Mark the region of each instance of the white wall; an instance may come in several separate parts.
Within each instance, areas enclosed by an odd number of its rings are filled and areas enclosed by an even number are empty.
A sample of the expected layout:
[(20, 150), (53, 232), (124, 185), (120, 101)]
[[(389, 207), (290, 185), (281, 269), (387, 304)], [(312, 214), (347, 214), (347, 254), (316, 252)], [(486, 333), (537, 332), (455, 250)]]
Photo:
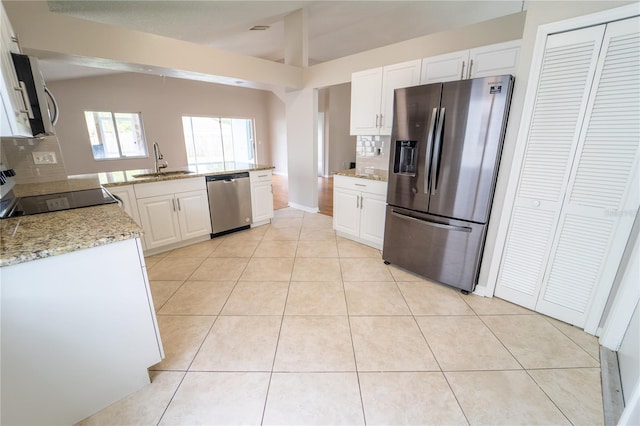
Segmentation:
[(318, 212), (317, 163), (317, 118), (318, 98), (316, 89), (308, 88), (303, 90), (286, 93), (287, 146), (289, 205), (307, 211)]
[[(277, 126), (282, 122), (282, 112), (269, 113), (272, 94), (266, 91), (142, 74), (124, 73), (103, 76), (51, 82), (47, 85), (55, 95), (60, 106), (61, 114), (56, 128), (68, 174), (78, 174), (121, 170), (153, 168), (153, 158), (97, 161), (93, 159), (84, 114), (84, 110), (123, 112), (141, 112), (149, 153), (152, 142), (158, 142), (170, 168), (187, 166), (181, 115), (195, 115), (254, 118), (258, 161), (262, 164), (272, 164), (271, 138), (283, 130)], [(275, 127), (269, 125), (274, 122)]]
[(344, 163), (356, 162), (356, 137), (349, 134), (350, 130), (350, 117), (351, 83), (332, 86), (328, 88), (328, 106), (327, 110), (328, 118), (328, 131), (325, 137), (328, 142), (328, 174), (345, 169)]
[(625, 402), (628, 404), (632, 393), (640, 384), (640, 315), (638, 305), (636, 305), (635, 311), (618, 352), (618, 359), (619, 363), (621, 380)]
[(288, 175), (287, 158), (287, 129), (285, 103), (278, 97), (271, 92), (268, 97), (268, 106), (270, 129), (270, 153), (271, 163), (275, 168), (274, 173)]
[[(350, 75), (354, 72), (426, 57), (508, 41), (521, 39), (526, 13), (520, 12), (480, 23), (412, 39), (315, 65), (304, 70), (304, 87), (324, 87), (352, 81)], [(384, 28), (371, 30), (384, 31)], [(366, 33), (361, 36), (366, 37)]]

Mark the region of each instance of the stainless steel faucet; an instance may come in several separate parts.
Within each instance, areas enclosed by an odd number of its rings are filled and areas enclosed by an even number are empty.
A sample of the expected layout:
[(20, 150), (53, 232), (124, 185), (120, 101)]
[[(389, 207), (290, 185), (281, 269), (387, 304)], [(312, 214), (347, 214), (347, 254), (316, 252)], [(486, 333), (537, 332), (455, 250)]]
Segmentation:
[(166, 168), (169, 166), (168, 165), (166, 161), (162, 164), (159, 163), (159, 161), (164, 159), (163, 155), (160, 150), (159, 146), (157, 142), (153, 142), (154, 160), (154, 170), (156, 174), (160, 173), (160, 169)]

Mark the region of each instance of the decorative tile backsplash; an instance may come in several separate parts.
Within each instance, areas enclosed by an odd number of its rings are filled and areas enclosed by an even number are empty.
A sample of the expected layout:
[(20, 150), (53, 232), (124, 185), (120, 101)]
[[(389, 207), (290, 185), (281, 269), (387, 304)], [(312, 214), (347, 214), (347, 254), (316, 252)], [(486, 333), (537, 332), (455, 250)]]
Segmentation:
[(356, 169), (371, 169), (388, 170), (389, 156), (390, 136), (358, 136), (356, 143)]
[[(67, 174), (58, 140), (56, 136), (52, 136), (38, 139), (22, 139), (4, 138), (0, 141), (1, 147), (1, 155), (0, 160), (7, 168), (11, 168), (15, 170), (16, 174), (14, 179), (17, 184), (45, 182), (60, 180), (66, 180)], [(56, 163), (52, 164), (35, 164), (33, 153), (52, 153), (55, 158)], [(47, 155), (49, 159), (54, 158)]]

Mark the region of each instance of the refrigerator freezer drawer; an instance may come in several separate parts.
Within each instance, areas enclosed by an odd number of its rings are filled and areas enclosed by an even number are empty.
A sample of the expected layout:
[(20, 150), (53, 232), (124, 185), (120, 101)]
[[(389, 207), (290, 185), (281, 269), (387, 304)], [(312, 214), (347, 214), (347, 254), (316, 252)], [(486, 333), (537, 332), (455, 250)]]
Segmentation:
[(485, 238), (486, 225), (472, 223), (438, 217), (392, 206), (387, 206), (383, 256), (384, 260), (425, 277), (469, 292), (473, 291), (477, 280), (482, 249)]

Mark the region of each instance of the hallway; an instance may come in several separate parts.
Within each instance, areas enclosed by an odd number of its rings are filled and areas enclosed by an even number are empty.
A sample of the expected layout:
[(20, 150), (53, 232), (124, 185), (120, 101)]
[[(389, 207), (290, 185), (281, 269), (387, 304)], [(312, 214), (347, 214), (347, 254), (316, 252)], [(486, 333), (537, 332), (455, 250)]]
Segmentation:
[[(324, 215), (333, 216), (333, 177), (328, 178), (318, 177), (318, 203), (319, 213)], [(273, 174), (272, 182), (274, 203), (274, 209), (277, 210), (288, 207), (288, 176)]]

